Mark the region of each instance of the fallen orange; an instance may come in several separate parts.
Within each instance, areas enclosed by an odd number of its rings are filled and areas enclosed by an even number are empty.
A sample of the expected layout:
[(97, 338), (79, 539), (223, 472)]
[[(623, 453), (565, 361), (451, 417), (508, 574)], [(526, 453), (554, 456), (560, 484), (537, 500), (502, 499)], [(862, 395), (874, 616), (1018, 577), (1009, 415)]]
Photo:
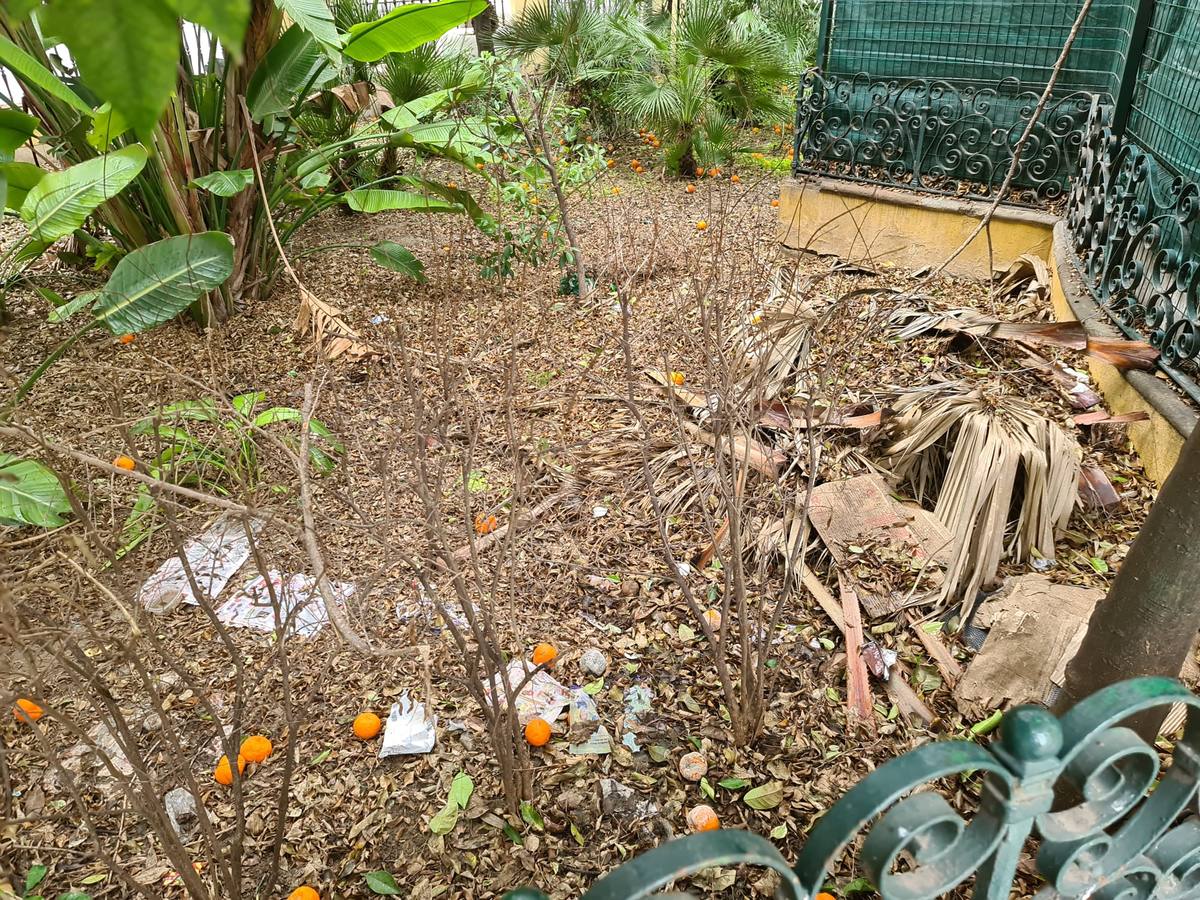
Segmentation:
[(257, 764), (263, 762), (269, 757), (273, 750), (272, 742), (263, 735), (251, 735), (244, 740), (241, 747), (241, 754), (247, 761)]
[(774, 208), (778, 207), (780, 205), (780, 201), (777, 199), (772, 199), (770, 203), (770, 205)]
[(538, 718), (534, 718), (526, 725), (525, 732), (525, 737), (528, 743), (533, 746), (538, 747), (544, 746), (549, 742), (551, 734), (551, 727), (544, 719)]
[(672, 384), (678, 386), (684, 384), (686, 377), (684, 373), (680, 371), (671, 371), (669, 377)]
[(133, 471), (137, 465), (131, 457), (124, 455), (119, 455), (113, 459), (113, 465), (117, 468), (126, 471)]
[(686, 193), (695, 193), (696, 189), (695, 185), (689, 183), (686, 187)]
[[(233, 781), (232, 769), (227, 755), (222, 755), (214, 771), (214, 779), (220, 784), (226, 786), (232, 785)], [(243, 774), (246, 766), (246, 758), (239, 753), (236, 760), (239, 775)]]
[(14, 717), (20, 720), (28, 719), (30, 721), (38, 721), (44, 714), (43, 709), (31, 700), (24, 698), (19, 698), (13, 706)]
[(538, 643), (534, 649), (532, 656), (533, 664), (539, 666), (547, 663), (551, 663), (557, 658), (557, 651), (555, 647), (548, 643)]
[(700, 832), (719, 829), (720, 825), (718, 816), (709, 805), (698, 805), (687, 812), (687, 823), (691, 831)]
[(697, 230), (702, 231), (706, 230), (709, 224), (704, 220), (699, 220), (695, 226)]
[(375, 713), (368, 711), (359, 714), (353, 721), (353, 731), (356, 736), (362, 740), (369, 740), (377, 736), (381, 730), (382, 724), (381, 720)]
[(731, 177), (731, 183), (739, 184), (741, 180), (737, 174), (733, 174)]
[(314, 888), (306, 885), (297, 888), (288, 895), (288, 900), (320, 900), (320, 895)]
[(120, 344), (129, 344), (133, 342), (135, 338), (133, 334), (129, 333), (125, 333), (119, 339)]

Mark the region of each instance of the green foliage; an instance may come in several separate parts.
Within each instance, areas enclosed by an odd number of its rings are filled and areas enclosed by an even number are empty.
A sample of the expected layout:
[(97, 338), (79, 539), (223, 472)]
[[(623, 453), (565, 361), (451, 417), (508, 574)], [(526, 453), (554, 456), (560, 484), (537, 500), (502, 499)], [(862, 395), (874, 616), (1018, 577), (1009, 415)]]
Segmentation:
[(135, 144), (112, 153), (86, 160), (61, 171), (47, 173), (29, 192), (21, 208), (21, 217), (27, 224), (31, 239), (36, 243), (48, 245), (74, 232), (105, 201), (114, 196), (129, 185), (146, 164), (147, 154), (144, 148)]
[(232, 197), (254, 183), (254, 169), (238, 169), (234, 170), (216, 171), (193, 179), (188, 186), (201, 188), (221, 197)]
[(63, 517), (72, 510), (65, 492), (56, 476), (42, 464), (32, 460), (24, 459), (0, 451), (0, 525), (31, 525), (41, 527), (56, 527), (64, 523)]
[(370, 247), (370, 253), (375, 262), (384, 267), (408, 276), (419, 283), (423, 283), (427, 280), (424, 274), (424, 264), (410, 251), (395, 242), (382, 241)]
[(438, 0), (432, 3), (414, 3), (398, 7), (374, 22), (361, 23), (351, 27), (344, 51), (346, 55), (352, 59), (368, 62), (378, 61), (388, 54), (409, 51), (427, 42), (434, 41), (452, 28), (469, 20), (486, 8), (486, 0)]

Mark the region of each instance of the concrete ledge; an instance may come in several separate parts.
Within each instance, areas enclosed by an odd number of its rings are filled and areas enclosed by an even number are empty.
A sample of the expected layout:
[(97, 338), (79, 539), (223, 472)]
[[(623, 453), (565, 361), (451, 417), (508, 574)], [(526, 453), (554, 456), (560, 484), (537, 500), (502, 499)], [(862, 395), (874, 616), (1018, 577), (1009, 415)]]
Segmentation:
[[(1123, 371), (1109, 364), (1089, 358), (1088, 367), (1110, 411), (1119, 414), (1137, 411), (1146, 411), (1149, 420), (1128, 425), (1129, 436), (1148, 475), (1161, 486), (1176, 463), (1184, 442), (1196, 425), (1199, 417), (1194, 407), (1151, 371)], [(1091, 337), (1117, 339), (1123, 337), (1096, 303), (1081, 276), (1074, 255), (1070, 234), (1065, 223), (1060, 221), (1053, 228), (1053, 253), (1050, 260), (1052, 278), (1051, 295), (1056, 319), (1060, 321), (1076, 320), (1082, 322)]]
[[(781, 243), (788, 249), (834, 255), (863, 265), (917, 269), (946, 258), (970, 235), (990, 205), (984, 202), (916, 193), (900, 189), (815, 176), (785, 181), (780, 204)], [(1002, 206), (994, 216), (986, 233), (979, 235), (946, 269), (959, 277), (988, 278), (994, 269), (1003, 269), (1024, 252), (1050, 258), (1055, 216), (1038, 210)]]

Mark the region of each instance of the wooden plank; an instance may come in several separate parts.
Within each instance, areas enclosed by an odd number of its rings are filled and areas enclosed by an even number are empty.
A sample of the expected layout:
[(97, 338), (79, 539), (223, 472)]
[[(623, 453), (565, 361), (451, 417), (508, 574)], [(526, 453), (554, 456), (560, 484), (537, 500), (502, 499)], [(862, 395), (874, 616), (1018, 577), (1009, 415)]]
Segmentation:
[(953, 688), (962, 676), (964, 671), (961, 665), (952, 654), (950, 650), (942, 641), (938, 634), (928, 632), (922, 627), (923, 623), (915, 621), (916, 616), (909, 613), (910, 626), (922, 644), (930, 658), (934, 661), (948, 687)]
[(848, 580), (839, 573), (838, 580), (844, 620), (843, 634), (845, 639), (847, 659), (847, 708), (849, 723), (852, 727), (856, 722), (862, 724), (873, 735), (876, 731), (875, 717), (867, 668), (861, 654), (863, 642), (863, 630), (858, 599)]
[(903, 663), (899, 662), (893, 668), (885, 685), (885, 689), (890, 699), (907, 720), (919, 719), (925, 727), (931, 726), (937, 718), (908, 682), (909, 671)]
[(840, 631), (845, 631), (845, 620), (842, 613), (841, 605), (811, 569), (804, 566), (802, 578), (802, 584), (814, 598)]

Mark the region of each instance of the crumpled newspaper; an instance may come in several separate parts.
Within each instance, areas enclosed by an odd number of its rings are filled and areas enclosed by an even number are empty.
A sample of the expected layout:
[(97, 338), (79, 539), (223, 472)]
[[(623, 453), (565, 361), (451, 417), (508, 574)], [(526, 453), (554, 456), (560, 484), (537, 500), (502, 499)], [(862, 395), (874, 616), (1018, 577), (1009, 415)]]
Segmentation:
[(398, 704), (393, 704), (386, 723), (383, 741), (379, 754), (381, 759), (396, 755), (425, 754), (432, 750), (436, 741), (436, 716), (427, 719), (424, 703), (413, 704), (406, 690), (402, 695)]
[(612, 747), (611, 737), (605, 726), (601, 724), (598, 709), (592, 697), (581, 688), (574, 688), (571, 695), (571, 704), (568, 710), (569, 734), (572, 742), (569, 746), (569, 753), (578, 755), (611, 753)]
[[(191, 539), (184, 545), (183, 552), (198, 587), (208, 601), (215, 600), (235, 573), (250, 556), (250, 536), (240, 517), (226, 512), (200, 535)], [(144, 582), (137, 597), (139, 603), (152, 613), (168, 613), (182, 602), (198, 606), (200, 600), (194, 593), (182, 561), (177, 553), (163, 562), (159, 569)], [(262, 528), (263, 522), (251, 519), (250, 531), (256, 535)]]
[[(244, 627), (270, 633), (276, 630), (276, 617), (272, 599), (272, 590), (279, 604), (279, 620), (290, 623), (290, 632), (307, 638), (320, 631), (329, 621), (328, 613), (314, 577), (306, 574), (283, 574), (271, 569), (266, 576), (260, 575), (244, 585), (216, 610), (220, 621), (233, 627)], [(338, 602), (345, 602), (355, 591), (353, 583), (331, 582), (330, 586)]]
[[(524, 726), (534, 718), (541, 718), (551, 724), (561, 715), (571, 699), (570, 691), (560, 682), (543, 669), (536, 672), (518, 695), (515, 704), (520, 724)], [(529, 674), (525, 660), (512, 660), (507, 667), (509, 684), (515, 688)], [(490, 699), (494, 689), (504, 693), (503, 682), (497, 674), (492, 676), (492, 683), (483, 685)]]

